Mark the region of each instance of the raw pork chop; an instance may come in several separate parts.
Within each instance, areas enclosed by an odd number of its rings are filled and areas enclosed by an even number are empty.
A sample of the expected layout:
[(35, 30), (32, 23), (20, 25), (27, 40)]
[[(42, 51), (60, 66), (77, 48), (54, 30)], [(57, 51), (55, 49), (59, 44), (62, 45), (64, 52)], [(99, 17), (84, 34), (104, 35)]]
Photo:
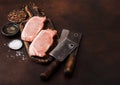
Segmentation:
[(29, 42), (33, 41), (33, 40), (41, 29), (42, 29), (44, 25), (44, 21), (46, 20), (46, 17), (43, 17), (35, 16), (31, 18), (30, 18), (26, 24), (21, 35), (22, 40), (29, 41)]
[(35, 39), (34, 39), (29, 48), (29, 52), (30, 56), (35, 56), (44, 57), (45, 56), (47, 51), (53, 43), (53, 38), (57, 33), (57, 31), (56, 30), (48, 29), (46, 30), (41, 30)]

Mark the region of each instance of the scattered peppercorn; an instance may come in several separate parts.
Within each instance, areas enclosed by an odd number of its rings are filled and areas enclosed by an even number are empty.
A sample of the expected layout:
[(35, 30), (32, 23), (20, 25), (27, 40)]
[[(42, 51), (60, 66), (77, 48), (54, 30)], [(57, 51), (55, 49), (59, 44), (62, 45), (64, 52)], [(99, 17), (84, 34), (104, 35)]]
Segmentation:
[(12, 10), (14, 11), (10, 12), (9, 11), (8, 18), (9, 21), (19, 23), (25, 20), (26, 20), (27, 15), (25, 11), (23, 10)]

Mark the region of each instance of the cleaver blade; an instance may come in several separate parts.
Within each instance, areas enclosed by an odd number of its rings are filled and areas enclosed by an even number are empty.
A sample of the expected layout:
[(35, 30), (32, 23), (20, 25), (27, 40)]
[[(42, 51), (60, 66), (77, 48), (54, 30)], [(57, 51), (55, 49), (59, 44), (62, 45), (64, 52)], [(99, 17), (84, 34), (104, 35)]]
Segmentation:
[(77, 48), (79, 44), (78, 42), (80, 41), (81, 35), (80, 33), (73, 32), (69, 32), (69, 34), (67, 34), (67, 37), (61, 38), (60, 37), (60, 42), (58, 44), (49, 54), (59, 61), (61, 62), (65, 60), (68, 55), (72, 53), (71, 52), (75, 50), (76, 46)]
[(58, 44), (59, 43), (67, 37), (70, 31), (66, 29), (63, 29), (61, 35), (60, 34), (60, 39), (58, 40)]
[[(69, 46), (65, 44), (69, 44), (70, 40), (67, 39), (68, 36), (69, 35), (70, 31), (66, 29), (63, 29), (59, 40), (58, 40), (58, 45), (48, 54), (55, 58), (55, 59), (59, 61), (63, 61), (65, 59), (67, 50), (69, 52), (69, 49), (68, 50), (66, 48), (68, 48)], [(64, 49), (64, 50), (63, 50)], [(66, 51), (65, 50), (66, 50)], [(65, 52), (65, 53), (64, 53)]]

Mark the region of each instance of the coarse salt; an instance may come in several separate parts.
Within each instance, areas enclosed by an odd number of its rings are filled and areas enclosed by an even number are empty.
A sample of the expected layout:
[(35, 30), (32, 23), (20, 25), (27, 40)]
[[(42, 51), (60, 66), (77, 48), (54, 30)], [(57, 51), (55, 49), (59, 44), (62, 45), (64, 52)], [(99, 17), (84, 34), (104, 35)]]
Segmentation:
[(16, 40), (11, 40), (13, 41), (9, 42), (8, 47), (14, 50), (19, 50), (23, 45), (22, 41), (18, 39), (14, 39)]

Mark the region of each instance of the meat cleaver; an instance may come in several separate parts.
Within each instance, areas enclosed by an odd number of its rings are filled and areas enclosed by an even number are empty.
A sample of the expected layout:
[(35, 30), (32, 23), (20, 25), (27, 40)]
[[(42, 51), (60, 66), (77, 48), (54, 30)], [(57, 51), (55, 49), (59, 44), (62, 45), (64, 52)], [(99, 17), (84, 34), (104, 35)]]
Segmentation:
[[(64, 73), (66, 77), (71, 77), (73, 73), (76, 63), (76, 59), (79, 47), (79, 45), (69, 56), (66, 62), (64, 70)], [(81, 39), (79, 41), (78, 39), (78, 43), (80, 43)], [(80, 37), (81, 38), (82, 38), (82, 32)], [(76, 34), (76, 36), (77, 36), (77, 35)]]
[(55, 61), (52, 62), (45, 72), (44, 72), (40, 74), (41, 79), (45, 79), (44, 80), (48, 79), (50, 75), (54, 73), (55, 69), (59, 66), (61, 62), (65, 60), (68, 55), (73, 51), (74, 51), (77, 46), (78, 48), (79, 43), (78, 43), (81, 37), (81, 34), (79, 33), (75, 33), (68, 31), (70, 30), (64, 29), (63, 29), (60, 37), (58, 45), (52, 50), (49, 54), (55, 58)]

